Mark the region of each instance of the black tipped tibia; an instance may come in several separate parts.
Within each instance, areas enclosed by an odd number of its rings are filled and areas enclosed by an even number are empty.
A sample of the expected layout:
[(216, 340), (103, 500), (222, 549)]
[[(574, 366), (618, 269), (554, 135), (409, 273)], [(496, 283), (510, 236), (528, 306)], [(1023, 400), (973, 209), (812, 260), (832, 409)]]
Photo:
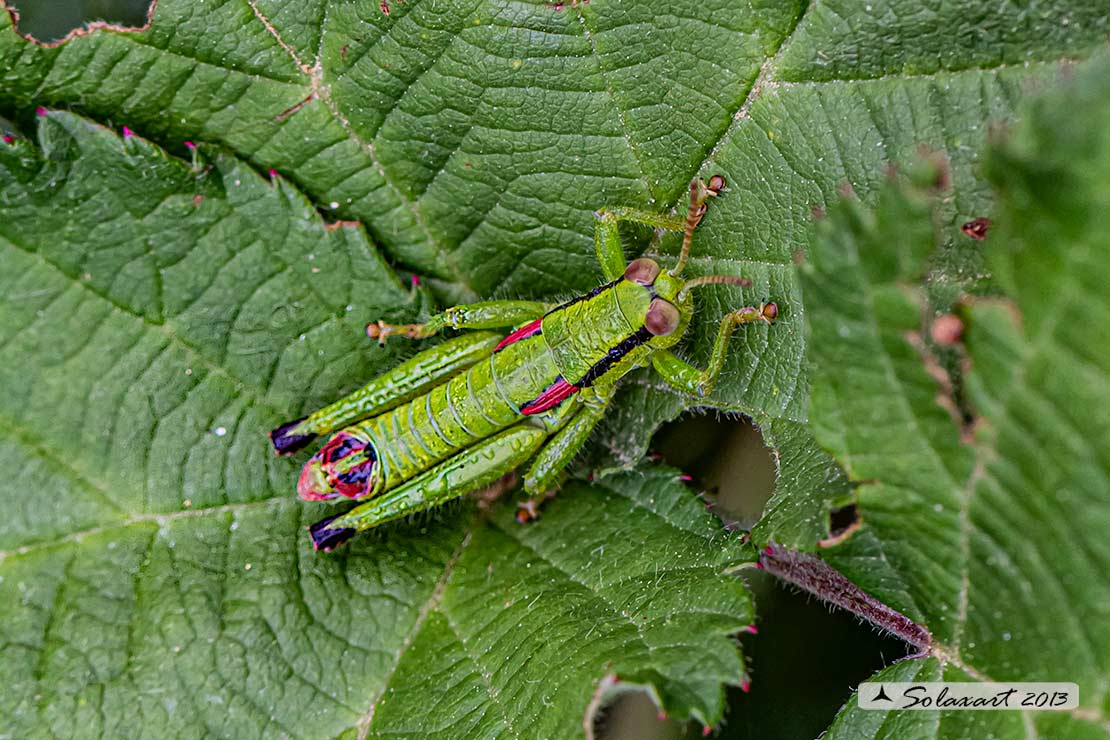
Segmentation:
[(280, 455), (290, 454), (305, 447), (316, 435), (312, 434), (289, 434), (290, 430), (303, 423), (304, 417), (280, 426), (270, 432), (270, 438), (276, 453)]
[(329, 529), (328, 525), (339, 516), (333, 516), (319, 521), (309, 526), (309, 530), (315, 550), (328, 552), (343, 544), (358, 532), (353, 528), (343, 528)]

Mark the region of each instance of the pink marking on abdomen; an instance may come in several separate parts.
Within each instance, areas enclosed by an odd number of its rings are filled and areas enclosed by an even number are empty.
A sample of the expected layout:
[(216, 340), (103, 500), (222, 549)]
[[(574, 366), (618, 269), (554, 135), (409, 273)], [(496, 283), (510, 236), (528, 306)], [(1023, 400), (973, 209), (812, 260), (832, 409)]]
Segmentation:
[(524, 404), (521, 408), (522, 415), (534, 415), (552, 408), (578, 391), (579, 387), (571, 384), (561, 377), (553, 383), (535, 399)]
[(501, 349), (522, 339), (538, 334), (541, 330), (542, 318), (540, 318), (515, 330), (501, 341), (495, 348), (494, 352), (500, 351)]

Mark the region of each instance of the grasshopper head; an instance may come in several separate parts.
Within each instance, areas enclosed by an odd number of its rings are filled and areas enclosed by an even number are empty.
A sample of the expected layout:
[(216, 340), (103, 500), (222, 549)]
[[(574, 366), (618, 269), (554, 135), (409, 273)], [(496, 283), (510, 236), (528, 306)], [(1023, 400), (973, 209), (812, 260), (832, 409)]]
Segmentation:
[(678, 342), (692, 318), (692, 303), (682, 292), (684, 281), (662, 270), (658, 263), (649, 258), (640, 258), (629, 264), (624, 275), (625, 280), (645, 287), (648, 291), (637, 291), (636, 300), (623, 302), (624, 309), (642, 319), (642, 326), (652, 335), (651, 346), (658, 348), (668, 347)]

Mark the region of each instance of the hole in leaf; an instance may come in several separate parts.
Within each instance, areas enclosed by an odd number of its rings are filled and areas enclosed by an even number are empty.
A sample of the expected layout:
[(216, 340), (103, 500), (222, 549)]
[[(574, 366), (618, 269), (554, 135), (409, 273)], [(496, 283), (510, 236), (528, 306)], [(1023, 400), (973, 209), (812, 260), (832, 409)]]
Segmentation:
[(834, 509), (830, 513), (830, 537), (841, 537), (848, 530), (859, 524), (859, 515), (855, 502), (850, 504)]
[[(747, 692), (736, 686), (728, 689), (725, 719), (711, 736), (719, 740), (765, 740), (773, 738), (813, 738), (824, 732), (860, 682), (906, 655), (907, 646), (899, 640), (879, 632), (846, 612), (830, 608), (804, 593), (785, 586), (766, 573), (747, 571), (744, 576), (757, 602), (758, 634), (739, 634), (752, 682)], [(659, 719), (659, 710), (644, 691), (622, 692), (602, 709), (595, 721), (595, 737), (611, 740), (691, 740), (702, 737), (702, 728), (695, 723), (680, 723), (668, 718)]]
[(740, 638), (751, 676), (750, 692), (730, 687), (727, 697), (728, 708), (719, 740), (819, 737), (827, 728), (856, 685), (882, 668), (906, 656), (906, 643), (879, 632), (847, 612), (831, 608), (806, 594), (778, 582), (774, 577), (762, 572), (745, 572), (744, 577), (756, 598), (758, 635), (740, 634)]
[(707, 492), (713, 501), (714, 509), (725, 521), (749, 528), (760, 516), (773, 488), (775, 476), (775, 466), (770, 450), (765, 446), (761, 433), (748, 418), (737, 415), (723, 415), (716, 417), (701, 415), (689, 415), (662, 427), (653, 440), (653, 448), (666, 463), (691, 476), (695, 484)]
[(146, 25), (152, 0), (10, 0), (8, 5), (15, 8), (18, 15), (17, 28), (20, 33), (43, 43), (61, 40), (70, 32), (92, 23), (105, 23), (127, 28), (140, 28)]
[(604, 740), (675, 740), (684, 736), (683, 724), (671, 719), (660, 716), (660, 711), (645, 690), (636, 690), (622, 693), (605, 706), (595, 719), (595, 737)]

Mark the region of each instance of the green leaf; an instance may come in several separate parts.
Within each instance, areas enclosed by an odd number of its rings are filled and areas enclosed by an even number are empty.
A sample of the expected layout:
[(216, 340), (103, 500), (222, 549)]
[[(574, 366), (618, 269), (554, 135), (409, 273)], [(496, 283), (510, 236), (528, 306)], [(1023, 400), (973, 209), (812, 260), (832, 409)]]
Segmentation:
[(599, 486), (571, 485), (545, 512), (541, 526), (518, 526), (510, 504), (483, 515), (468, 503), (358, 539), (340, 557), (315, 554), (302, 528), (329, 509), (295, 499), (296, 463), (271, 455), (266, 430), (398, 362), (366, 339), (360, 327), (373, 317), (417, 310), (420, 296), (404, 291), (357, 226), (324, 223), (305, 198), (279, 178), (267, 180), (229, 155), (201, 155), (193, 167), (135, 136), (122, 138), (69, 113), (48, 113), (38, 118), (39, 149), (21, 138), (0, 151), (0, 458), (9, 474), (0, 491), (6, 516), (0, 526), (0, 719), (10, 735), (113, 736), (143, 734), (146, 727), (174, 736), (335, 736), (342, 733), (457, 737), (503, 735), (567, 737), (582, 734), (605, 691), (647, 685), (667, 712), (715, 724), (723, 714), (723, 684), (744, 681), (745, 665), (730, 636), (754, 619), (746, 588), (727, 571), (751, 560), (750, 553), (664, 468), (609, 479)]
[[(697, 539), (712, 572), (699, 598), (729, 600), (710, 634), (689, 629), (693, 658), (728, 662), (694, 677), (674, 655), (620, 665), (627, 648), (591, 651), (589, 668), (569, 673), (556, 711), (539, 699), (497, 705), (538, 662), (513, 663), (488, 680), (478, 668), (452, 693), (400, 648), (468, 532), (472, 543), (512, 528), (484, 525), (467, 510), (424, 528), (407, 524), (337, 560), (304, 557), (294, 530), (317, 513), (289, 501), (296, 467), (269, 457), (259, 439), (275, 423), (329, 401), (399, 360), (394, 351), (368, 353), (360, 325), (370, 318), (413, 317), (428, 309), (424, 294), (409, 295), (377, 258), (358, 225), (326, 229), (311, 211), (359, 221), (392, 262), (420, 273), (441, 303), (489, 296), (554, 297), (593, 288), (599, 277), (592, 249), (593, 211), (606, 204), (681, 210), (685, 184), (696, 174), (724, 173), (730, 185), (700, 226), (690, 271), (742, 273), (752, 288), (707, 290), (686, 353), (703, 362), (721, 314), (738, 305), (772, 297), (783, 312), (775, 327), (748, 327), (737, 335), (711, 407), (750, 414), (767, 428), (782, 463), (775, 513), (757, 536), (811, 547), (824, 525), (839, 479), (808, 429), (802, 301), (792, 261), (809, 247), (811, 219), (846, 182), (871, 203), (887, 163), (904, 161), (924, 144), (947, 160), (953, 188), (939, 215), (950, 226), (989, 212), (991, 195), (976, 170), (987, 121), (1008, 120), (1027, 86), (1056, 79), (1061, 58), (1084, 55), (1106, 39), (1106, 28), (1078, 0), (1016, 5), (896, 1), (876, 24), (868, 2), (756, 2), (392, 3), (388, 17), (372, 2), (260, 0), (159, 0), (145, 30), (100, 29), (48, 47), (19, 35), (13, 19), (0, 12), (0, 113), (29, 128), (36, 105), (69, 108), (101, 122), (130, 128), (188, 161), (187, 139), (222, 150), (190, 168), (131, 137), (123, 145), (147, 152), (133, 165), (99, 152), (89, 160), (55, 113), (43, 123), (48, 163), (22, 141), (5, 156), (0, 225), (5, 250), (1, 421), (12, 430), (0, 455), (16, 473), (0, 491), (13, 516), (3, 533), (5, 564), (36, 576), (3, 580), (21, 607), (14, 647), (19, 717), (45, 718), (63, 734), (106, 721), (97, 709), (149, 696), (152, 726), (183, 724), (183, 734), (322, 734), (355, 728), (388, 680), (417, 679), (482, 733), (510, 706), (562, 736), (579, 732), (593, 683), (608, 671), (652, 683), (674, 713), (714, 721), (720, 714), (719, 684), (743, 675), (735, 651), (718, 637), (751, 619), (740, 587), (717, 573), (747, 554)], [(690, 406), (648, 375), (631, 378), (598, 444), (625, 467), (639, 462), (656, 425)], [(554, 505), (570, 521), (596, 524), (596, 495), (625, 512), (633, 491), (695, 516), (685, 489), (631, 479), (570, 493)], [(638, 543), (631, 562), (592, 559), (602, 574), (670, 562), (680, 535), (665, 524), (627, 526), (627, 514), (609, 516), (599, 535)], [(940, 298), (985, 282), (979, 251), (958, 240), (944, 247), (932, 286)], [(677, 241), (629, 230), (629, 250), (674, 255)], [(560, 613), (529, 611), (523, 626), (576, 624), (577, 601)], [(435, 630), (457, 577), (451, 576), (421, 625)], [(920, 43), (924, 17), (955, 20), (952, 30)], [(45, 694), (28, 687), (51, 671), (67, 675)], [(209, 706), (226, 707), (215, 725), (197, 728)], [(419, 692), (404, 709), (426, 716), (427, 699)], [(167, 657), (178, 644), (190, 659), (186, 669)], [(175, 702), (179, 693), (203, 702), (198, 710)], [(271, 696), (284, 711), (266, 726)], [(254, 172), (278, 171), (274, 189)], [(476, 557), (468, 544), (452, 569)], [(17, 584), (44, 584), (30, 597)], [(86, 163), (75, 184), (67, 168)], [(990, 20), (964, 33), (971, 18)]]
[(990, 177), (999, 189), (998, 225), (984, 246), (1006, 292), (1006, 299), (968, 299), (963, 305), (968, 371), (962, 381), (972, 419), (967, 423), (926, 332), (930, 316), (921, 279), (934, 238), (930, 201), (917, 192), (892, 186), (872, 213), (849, 201), (833, 210), (803, 271), (813, 373), (811, 418), (815, 435), (855, 480), (862, 530), (826, 554), (849, 577), (932, 632), (929, 654), (884, 673), (931, 680), (1069, 681), (1079, 683), (1081, 708), (1072, 713), (978, 717), (976, 713), (873, 713), (849, 707), (834, 726), (833, 737), (955, 737), (982, 736), (1110, 737), (1105, 682), (1110, 670), (1110, 473), (1110, 300), (1102, 280), (1110, 269), (1110, 129), (1110, 65), (1104, 60), (1031, 108), (1018, 134), (990, 154)]

